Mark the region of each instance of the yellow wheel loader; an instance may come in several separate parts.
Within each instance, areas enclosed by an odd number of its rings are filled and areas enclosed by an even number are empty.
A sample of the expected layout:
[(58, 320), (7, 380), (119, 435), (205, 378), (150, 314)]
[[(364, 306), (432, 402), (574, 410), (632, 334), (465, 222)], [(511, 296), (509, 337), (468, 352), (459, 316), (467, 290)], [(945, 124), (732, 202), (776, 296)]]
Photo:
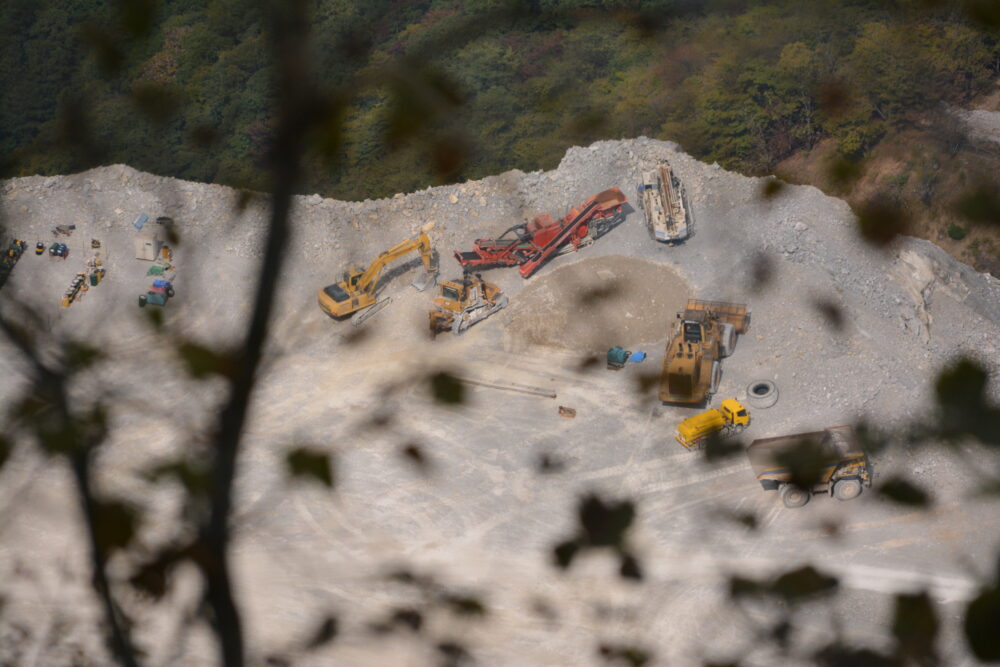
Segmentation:
[(735, 348), (737, 336), (749, 330), (750, 315), (745, 304), (697, 300), (688, 300), (685, 310), (677, 315), (670, 340), (667, 344), (660, 379), (659, 399), (665, 403), (694, 404), (703, 403), (717, 391), (721, 377), (721, 359), (730, 355)]
[(378, 255), (367, 268), (353, 267), (345, 271), (341, 281), (322, 288), (318, 293), (318, 300), (320, 308), (331, 317), (344, 318), (364, 309), (372, 309), (361, 315), (364, 319), (378, 311), (379, 307), (388, 303), (387, 299), (378, 302), (377, 291), (382, 271), (389, 263), (414, 251), (419, 251), (426, 273), (425, 279), (413, 283), (414, 287), (422, 291), (435, 282), (437, 269), (430, 240), (425, 232), (421, 232), (417, 237), (403, 241)]
[(435, 309), (429, 312), (429, 324), (432, 334), (450, 330), (457, 335), (476, 323), (490, 316), (508, 305), (508, 298), (497, 285), (484, 281), (478, 273), (474, 276), (465, 275), (460, 281), (450, 281), (442, 282), (439, 287), (439, 294), (434, 300)]

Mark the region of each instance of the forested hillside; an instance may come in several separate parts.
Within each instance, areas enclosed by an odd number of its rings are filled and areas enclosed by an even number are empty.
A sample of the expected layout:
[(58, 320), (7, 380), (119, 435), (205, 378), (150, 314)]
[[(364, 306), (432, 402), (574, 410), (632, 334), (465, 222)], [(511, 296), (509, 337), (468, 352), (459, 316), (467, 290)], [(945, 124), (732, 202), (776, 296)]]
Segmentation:
[[(972, 22), (967, 12), (932, 3), (868, 0), (806, 3), (786, 0), (691, 2), (541, 1), (521, 11), (504, 13), (498, 0), (312, 0), (313, 68), (335, 95), (354, 95), (343, 144), (332, 136), (316, 136), (317, 158), (308, 176), (308, 190), (347, 199), (392, 195), (446, 179), (478, 177), (512, 168), (527, 170), (553, 166), (568, 146), (600, 139), (644, 135), (677, 141), (692, 154), (747, 173), (763, 173), (797, 151), (831, 138), (840, 156), (856, 158), (942, 101), (961, 102), (984, 88), (1000, 69), (1000, 46), (995, 34)], [(0, 66), (0, 144), (6, 175), (64, 173), (112, 161), (187, 179), (264, 188), (261, 160), (265, 159), (275, 114), (271, 52), (256, 3), (239, 0), (166, 0), (156, 5), (125, 3), (134, 9), (120, 13), (118, 3), (96, 0), (56, 3), (10, 0), (0, 5), (0, 34), (4, 56)], [(330, 145), (340, 159), (334, 169), (317, 155)], [(86, 135), (83, 147), (65, 140)]]

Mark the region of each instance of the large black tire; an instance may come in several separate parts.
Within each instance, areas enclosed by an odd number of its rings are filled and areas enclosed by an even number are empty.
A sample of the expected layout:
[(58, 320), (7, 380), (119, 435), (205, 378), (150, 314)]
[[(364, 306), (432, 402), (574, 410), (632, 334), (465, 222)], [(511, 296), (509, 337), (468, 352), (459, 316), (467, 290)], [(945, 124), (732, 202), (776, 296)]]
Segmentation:
[(166, 294), (168, 298), (173, 298), (175, 295), (175, 291), (173, 287), (169, 287), (166, 291)]
[(834, 483), (832, 491), (835, 498), (841, 501), (851, 500), (857, 498), (862, 493), (862, 485), (859, 479), (842, 479)]
[(808, 504), (810, 497), (810, 493), (793, 485), (785, 483), (781, 488), (780, 495), (783, 504), (788, 508), (798, 508)]

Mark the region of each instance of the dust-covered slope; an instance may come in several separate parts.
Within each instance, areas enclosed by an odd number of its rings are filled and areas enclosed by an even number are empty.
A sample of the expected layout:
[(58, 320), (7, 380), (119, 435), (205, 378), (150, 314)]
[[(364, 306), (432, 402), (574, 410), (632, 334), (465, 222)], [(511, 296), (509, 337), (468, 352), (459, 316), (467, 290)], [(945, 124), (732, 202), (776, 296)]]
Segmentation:
[[(304, 634), (315, 614), (333, 608), (344, 617), (342, 640), (327, 649), (342, 664), (424, 664), (415, 640), (372, 641), (366, 624), (389, 613), (400, 593), (377, 578), (388, 566), (406, 563), (453, 584), (484, 591), (492, 613), (483, 624), (434, 618), (428, 632), (441, 638), (458, 633), (489, 664), (578, 664), (589, 660), (598, 639), (643, 642), (669, 664), (688, 664), (700, 655), (726, 657), (741, 652), (752, 631), (736, 618), (719, 629), (726, 572), (765, 573), (811, 561), (843, 577), (849, 637), (870, 642), (872, 624), (885, 622), (885, 593), (927, 587), (946, 605), (968, 598), (973, 585), (957, 556), (988, 568), (999, 523), (988, 507), (965, 503), (966, 474), (943, 456), (926, 453), (905, 466), (939, 493), (939, 512), (923, 516), (863, 498), (851, 504), (817, 501), (793, 513), (762, 492), (741, 457), (714, 468), (672, 442), (673, 429), (691, 410), (656, 405), (640, 377), (656, 376), (673, 311), (688, 297), (746, 301), (753, 312), (753, 327), (725, 364), (720, 397), (742, 397), (753, 379), (773, 379), (781, 392), (777, 406), (755, 412), (750, 438), (845, 423), (863, 415), (898, 425), (929, 409), (929, 377), (950, 357), (968, 353), (999, 370), (1000, 283), (953, 260), (930, 243), (906, 238), (884, 253), (858, 240), (848, 206), (810, 187), (786, 187), (773, 199), (760, 198), (761, 182), (697, 162), (673, 145), (639, 138), (572, 149), (554, 172), (516, 173), (374, 201), (343, 202), (298, 196), (269, 352), (241, 459), (235, 564), (252, 649), (266, 652)], [(0, 296), (4, 316), (19, 318), (25, 302), (40, 312), (43, 332), (84, 338), (109, 348), (111, 357), (76, 387), (79, 405), (112, 391), (112, 437), (99, 462), (101, 488), (137, 497), (151, 513), (141, 537), (150, 544), (168, 538), (178, 497), (138, 473), (183, 451), (220, 399), (216, 384), (192, 384), (137, 305), (149, 263), (134, 259), (132, 220), (141, 212), (173, 217), (181, 240), (175, 247), (177, 297), (163, 311), (171, 335), (217, 344), (231, 344), (249, 312), (267, 217), (267, 199), (112, 167), (67, 177), (23, 178), (3, 183), (3, 220), (12, 234), (33, 244), (57, 224), (77, 224), (67, 261), (25, 254)], [(511, 296), (510, 307), (459, 337), (428, 338), (425, 318), (432, 297), (407, 285), (420, 271), (417, 260), (390, 269), (382, 294), (394, 301), (361, 328), (328, 319), (316, 305), (316, 290), (430, 222), (444, 278), (461, 275), (451, 253), (542, 212), (559, 216), (597, 192), (616, 185), (632, 198), (641, 169), (667, 156), (687, 188), (695, 235), (674, 248), (651, 241), (638, 210), (588, 249), (554, 259), (527, 282), (511, 268), (483, 272)], [(0, 526), (0, 567), (6, 575), (26, 566), (36, 574), (12, 585), (5, 629), (24, 615), (55, 617), (68, 602), (93, 619), (69, 479), (64, 470), (22, 452), (0, 472), (0, 503), (10, 511)], [(635, 538), (648, 578), (640, 587), (619, 585), (612, 564), (597, 559), (558, 577), (550, 567), (550, 548), (571, 531), (577, 494), (589, 489), (637, 499), (640, 516)], [(333, 494), (288, 487), (283, 478), (282, 453), (294, 442), (311, 442), (337, 451), (340, 474)], [(434, 405), (422, 378), (440, 367), (475, 381), (516, 383), (557, 393), (557, 400), (472, 386), (467, 404), (457, 408)], [(174, 642), (167, 613), (146, 610), (139, 640), (155, 656), (211, 661), (203, 633)], [(107, 279), (66, 310), (58, 299), (90, 252), (91, 237), (106, 246)], [(646, 362), (615, 374), (583, 361), (612, 343), (650, 354)], [(23, 385), (24, 365), (4, 347), (0, 400), (9, 404)], [(89, 625), (79, 622), (51, 652), (76, 644), (100, 652)], [(414, 442), (427, 454), (433, 474), (421, 477), (398, 452)], [(809, 642), (829, 640), (820, 614), (804, 617)], [(718, 518), (736, 511), (758, 515), (758, 532)], [(538, 473), (541, 456), (561, 462), (554, 474)], [(560, 610), (555, 621), (538, 616), (538, 601)], [(193, 601), (193, 589), (179, 592), (168, 607)], [(576, 420), (559, 418), (559, 404), (577, 408)], [(622, 614), (600, 614), (603, 596)], [(825, 537), (830, 522), (840, 525), (839, 541)], [(70, 584), (49, 584), (62, 568)], [(892, 471), (904, 462), (885, 458), (880, 464)], [(961, 651), (949, 638), (948, 656)]]

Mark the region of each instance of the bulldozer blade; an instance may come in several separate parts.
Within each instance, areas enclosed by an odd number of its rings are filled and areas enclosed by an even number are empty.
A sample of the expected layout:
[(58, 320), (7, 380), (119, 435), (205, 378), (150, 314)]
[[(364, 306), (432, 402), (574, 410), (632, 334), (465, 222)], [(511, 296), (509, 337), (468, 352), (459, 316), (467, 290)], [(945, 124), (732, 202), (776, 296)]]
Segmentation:
[(429, 287), (436, 285), (437, 276), (437, 272), (428, 273), (412, 282), (412, 286), (419, 291), (424, 291)]

